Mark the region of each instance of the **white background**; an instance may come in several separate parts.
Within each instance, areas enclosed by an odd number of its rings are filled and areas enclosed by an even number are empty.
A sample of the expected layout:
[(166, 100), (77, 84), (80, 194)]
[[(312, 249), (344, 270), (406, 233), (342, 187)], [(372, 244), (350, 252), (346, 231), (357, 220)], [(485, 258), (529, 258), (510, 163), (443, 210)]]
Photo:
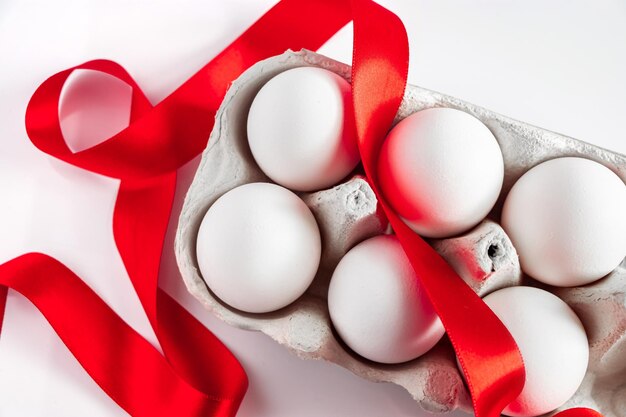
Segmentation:
[[(28, 251), (40, 250), (58, 258), (84, 278), (121, 316), (150, 340), (154, 339), (114, 247), (110, 225), (117, 182), (61, 163), (37, 151), (26, 137), (23, 120), (27, 100), (44, 77), (92, 58), (110, 58), (126, 66), (154, 103), (162, 99), (270, 7), (272, 1), (161, 0), (53, 1), (0, 0), (0, 263)], [(582, 1), (556, 0), (548, 2), (540, 0), (394, 1), (380, 1), (404, 20), (412, 42), (409, 82), (456, 96), (518, 119), (626, 153), (626, 140), (623, 126), (626, 116), (626, 5), (623, 0)], [(208, 314), (182, 289), (173, 258), (170, 232), (162, 280), (165, 287), (179, 298), (238, 355), (248, 372), (251, 386), (240, 411), (240, 416), (426, 416), (402, 389), (391, 385), (368, 383), (333, 365), (297, 359), (263, 335), (230, 328)], [(0, 416), (120, 416), (127, 415), (92, 382), (33, 306), (14, 292), (9, 294), (4, 331), (0, 339)], [(351, 51), (351, 28), (346, 28), (321, 50), (329, 55), (349, 63)], [(178, 205), (195, 167), (193, 163), (183, 169)]]

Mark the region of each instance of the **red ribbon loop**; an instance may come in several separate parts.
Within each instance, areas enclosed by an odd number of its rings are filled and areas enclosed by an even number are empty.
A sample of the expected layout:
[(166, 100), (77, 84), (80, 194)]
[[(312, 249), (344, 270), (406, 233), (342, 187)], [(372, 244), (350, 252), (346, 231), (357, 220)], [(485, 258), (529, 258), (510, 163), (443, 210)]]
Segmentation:
[[(378, 150), (391, 125), (403, 97), (408, 68), (408, 42), (403, 25), (397, 16), (369, 0), (340, 1), (330, 0), (283, 0), (165, 100), (153, 107), (130, 75), (118, 63), (102, 60), (91, 61), (49, 77), (35, 92), (26, 111), (26, 128), (32, 143), (44, 152), (69, 163), (100, 174), (121, 179), (113, 217), (114, 238), (130, 278), (164, 352), (163, 356), (116, 315), (83, 281), (59, 262), (43, 254), (26, 254), (0, 266), (0, 326), (7, 286), (20, 292), (36, 305), (91, 377), (127, 412), (134, 416), (234, 416), (247, 388), (246, 374), (227, 348), (172, 298), (157, 287), (160, 259), (175, 189), (176, 169), (199, 154), (205, 148), (216, 112), (231, 82), (255, 62), (291, 49), (316, 49), (349, 21), (354, 18), (353, 97), (360, 150), (366, 174), (427, 293), (444, 324), (461, 363), (479, 417), (494, 417), (520, 393), (524, 380), (523, 363), (514, 341), (501, 322), (431, 247), (409, 229), (387, 205), (378, 190), (375, 167)], [(131, 122), (127, 128), (96, 146), (74, 154), (64, 140), (57, 111), (63, 84), (75, 69), (102, 71), (132, 86)], [(598, 417), (596, 413), (575, 408), (561, 417)]]
[[(114, 238), (127, 271), (165, 355), (161, 356), (152, 346), (129, 327), (73, 273), (52, 258), (38, 254), (25, 255), (0, 266), (0, 307), (4, 306), (7, 287), (18, 290), (37, 306), (88, 373), (112, 399), (133, 416), (170, 416), (197, 417), (203, 415), (226, 417), (235, 414), (247, 387), (245, 372), (231, 353), (200, 323), (168, 295), (157, 287), (160, 259), (175, 189), (176, 169), (199, 154), (204, 149), (213, 125), (215, 113), (230, 83), (252, 64), (291, 48), (316, 49), (350, 20), (349, 5), (328, 0), (308, 1), (286, 0), (275, 6), (220, 54), (183, 85), (153, 108), (137, 84), (122, 67), (112, 61), (96, 60), (61, 72), (47, 79), (33, 95), (26, 112), (26, 129), (33, 143), (42, 151), (76, 166), (121, 180), (113, 216)], [(68, 147), (61, 132), (58, 109), (63, 84), (75, 69), (102, 71), (132, 86), (131, 122), (127, 128), (96, 146), (74, 154)]]
[[(117, 63), (106, 60), (94, 60), (55, 74), (42, 83), (32, 96), (26, 111), (26, 129), (29, 137), (34, 145), (44, 152), (68, 163), (99, 174), (122, 179), (136, 179), (143, 175), (137, 171), (137, 164), (145, 164), (146, 155), (160, 152), (161, 156), (168, 155), (160, 148), (163, 144), (161, 140), (149, 141), (154, 137), (149, 132), (138, 130), (137, 123), (142, 116), (150, 113), (152, 106), (132, 77)], [(68, 146), (62, 134), (58, 111), (58, 106), (63, 86), (73, 72), (80, 69), (98, 71), (108, 74), (129, 85), (132, 93), (130, 126), (120, 133), (93, 147), (74, 153)], [(153, 175), (160, 175), (173, 171), (165, 165), (155, 164), (154, 163), (149, 172)], [(161, 126), (155, 126), (156, 130)]]

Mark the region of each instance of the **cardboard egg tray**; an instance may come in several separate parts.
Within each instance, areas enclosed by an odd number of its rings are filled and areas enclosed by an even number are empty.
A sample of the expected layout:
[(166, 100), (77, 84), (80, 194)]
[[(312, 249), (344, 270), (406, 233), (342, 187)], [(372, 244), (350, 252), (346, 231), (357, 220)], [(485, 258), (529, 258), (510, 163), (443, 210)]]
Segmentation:
[[(193, 182), (187, 193), (177, 229), (175, 247), (178, 264), (187, 288), (208, 310), (231, 325), (244, 329), (261, 331), (303, 359), (321, 359), (335, 363), (368, 380), (395, 383), (405, 388), (424, 409), (434, 412), (445, 412), (460, 408), (468, 411), (472, 408), (469, 395), (457, 368), (454, 353), (448, 339), (444, 337), (430, 352), (410, 362), (393, 365), (378, 364), (361, 358), (344, 345), (333, 330), (329, 317), (326, 299), (329, 281), (335, 266), (349, 249), (362, 240), (388, 231), (387, 223), (377, 207), (377, 200), (365, 179), (356, 176), (328, 190), (300, 194), (317, 219), (322, 236), (323, 248), (320, 268), (311, 287), (295, 302), (279, 311), (263, 314), (249, 314), (236, 310), (221, 302), (208, 288), (200, 275), (196, 257), (196, 237), (201, 222), (207, 210), (221, 195), (242, 184), (253, 182), (271, 182), (255, 163), (247, 143), (246, 123), (249, 107), (258, 90), (272, 77), (285, 70), (302, 66), (317, 66), (334, 72), (349, 80), (351, 67), (310, 51), (289, 52), (260, 62), (244, 73), (232, 84), (216, 116), (216, 122)], [(594, 160), (608, 167), (626, 182), (626, 157), (559, 134), (516, 121), (452, 97), (414, 86), (408, 86), (396, 122), (419, 110), (432, 107), (450, 107), (464, 111), (480, 119), (492, 132), (498, 141), (504, 157), (505, 175), (501, 195), (489, 218), (463, 236), (430, 242), (481, 297), (497, 289), (525, 282), (514, 247), (497, 222), (503, 201), (514, 182), (526, 171), (541, 162), (561, 156), (579, 156)], [(573, 288), (544, 288), (558, 295), (574, 309), (584, 324), (590, 342), (590, 361), (587, 375), (575, 396), (562, 407), (587, 406), (602, 412), (606, 417), (626, 417), (626, 261), (610, 275), (590, 285)]]

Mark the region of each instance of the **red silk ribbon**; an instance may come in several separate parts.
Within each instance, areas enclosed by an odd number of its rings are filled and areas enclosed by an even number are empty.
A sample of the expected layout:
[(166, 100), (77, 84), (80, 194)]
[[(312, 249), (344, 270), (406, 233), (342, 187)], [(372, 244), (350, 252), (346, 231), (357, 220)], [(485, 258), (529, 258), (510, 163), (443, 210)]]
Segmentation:
[[(282, 0), (234, 42), (162, 102), (153, 107), (127, 72), (113, 61), (91, 61), (52, 76), (35, 91), (26, 111), (26, 128), (32, 143), (44, 152), (85, 169), (121, 180), (112, 221), (115, 241), (130, 278), (162, 348), (164, 356), (117, 316), (79, 277), (62, 264), (47, 255), (30, 253), (0, 265), (0, 330), (7, 287), (22, 293), (39, 309), (86, 371), (112, 399), (132, 416), (234, 416), (248, 386), (245, 372), (227, 348), (189, 313), (157, 286), (160, 258), (174, 194), (176, 169), (203, 151), (212, 128), (214, 116), (231, 81), (255, 62), (291, 49), (316, 49), (348, 22), (354, 19), (353, 96), (360, 150), (365, 171), (380, 202), (444, 324), (458, 356), (472, 396), (476, 416), (494, 417), (520, 393), (524, 380), (523, 362), (511, 335), (484, 303), (423, 240), (403, 224), (379, 194), (374, 167), (377, 153), (402, 100), (408, 71), (408, 42), (403, 25), (395, 15), (370, 0), (341, 1), (327, 0), (304, 1)], [(98, 145), (73, 154), (63, 138), (58, 117), (59, 96), (64, 83), (74, 69), (91, 69), (113, 75), (132, 87), (131, 123), (126, 129)], [(599, 417), (599, 413), (586, 409), (570, 409), (558, 415), (562, 417)]]

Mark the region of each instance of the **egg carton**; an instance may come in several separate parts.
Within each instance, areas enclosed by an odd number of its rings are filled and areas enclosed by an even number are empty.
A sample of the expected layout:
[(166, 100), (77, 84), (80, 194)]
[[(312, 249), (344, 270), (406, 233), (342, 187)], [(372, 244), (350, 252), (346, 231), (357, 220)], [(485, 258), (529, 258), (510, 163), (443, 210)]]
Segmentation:
[[(209, 207), (223, 194), (240, 185), (253, 182), (271, 182), (255, 163), (247, 143), (246, 124), (248, 110), (257, 92), (272, 77), (285, 70), (303, 66), (322, 67), (350, 80), (350, 66), (305, 50), (283, 54), (257, 63), (233, 82), (217, 114), (214, 128), (198, 169), (185, 199), (176, 233), (175, 250), (178, 264), (188, 290), (210, 311), (228, 324), (244, 329), (261, 331), (303, 359), (321, 359), (337, 364), (368, 380), (393, 383), (404, 387), (424, 409), (433, 412), (447, 412), (456, 409), (471, 410), (471, 400), (458, 369), (450, 342), (445, 337), (428, 353), (410, 362), (392, 365), (374, 363), (355, 354), (338, 337), (331, 325), (327, 305), (327, 291), (332, 272), (343, 255), (357, 243), (372, 236), (388, 232), (388, 225), (367, 182), (357, 175), (331, 189), (299, 194), (315, 215), (321, 230), (323, 248), (320, 268), (310, 288), (297, 301), (278, 311), (262, 314), (249, 314), (232, 308), (220, 301), (209, 289), (200, 275), (196, 254), (196, 239), (200, 224)], [(626, 157), (565, 136), (519, 122), (452, 97), (414, 86), (408, 86), (396, 122), (419, 110), (434, 107), (449, 107), (464, 111), (478, 118), (493, 132), (502, 150), (505, 170), (503, 189), (497, 204), (486, 220), (465, 235), (454, 238), (430, 241), (433, 246), (481, 297), (499, 288), (523, 284), (527, 280), (522, 273), (515, 249), (501, 227), (497, 223), (504, 198), (513, 184), (524, 172), (541, 162), (561, 156), (579, 156), (594, 160), (608, 167), (626, 182)], [(560, 296), (576, 311), (586, 328), (590, 345), (590, 362), (587, 374), (578, 392), (563, 408), (586, 405), (601, 412), (607, 417), (626, 417), (626, 261), (612, 273), (591, 285), (574, 288), (544, 288)]]

